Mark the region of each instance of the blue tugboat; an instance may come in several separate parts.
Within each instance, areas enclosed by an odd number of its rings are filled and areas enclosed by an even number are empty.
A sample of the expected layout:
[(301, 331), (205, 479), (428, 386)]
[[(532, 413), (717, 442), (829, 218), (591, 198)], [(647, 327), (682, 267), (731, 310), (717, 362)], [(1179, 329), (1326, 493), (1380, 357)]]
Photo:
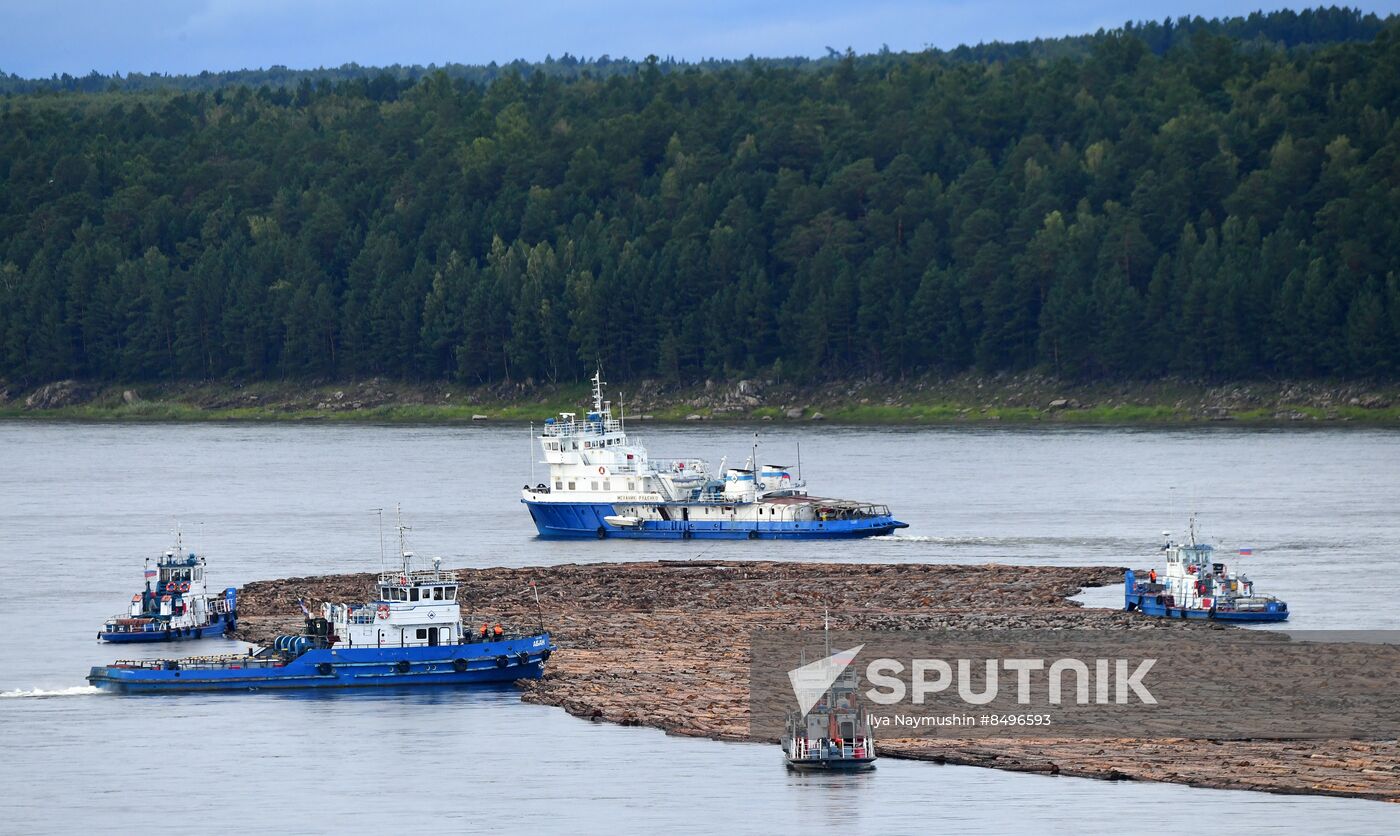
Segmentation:
[(603, 400), (601, 377), (594, 374), (592, 409), (581, 419), (574, 412), (547, 419), (539, 439), (551, 481), (523, 488), (521, 500), (529, 511), (541, 536), (554, 538), (721, 539), (830, 539), (887, 535), (908, 525), (895, 519), (886, 505), (811, 496), (785, 465), (758, 464), (757, 447), (744, 467), (726, 468), (722, 461), (716, 476), (702, 459), (656, 460), (649, 458), (646, 448), (627, 437), (623, 419), (613, 417), (610, 402)]
[(324, 603), (320, 616), (314, 617), (303, 607), (307, 626), (301, 634), (277, 636), (269, 647), (238, 654), (163, 660), (120, 661), (92, 668), (86, 680), (100, 689), (123, 693), (407, 686), (412, 685), (466, 685), (540, 678), (553, 648), (548, 632), (508, 634), (501, 625), (469, 635), (462, 625), (456, 572), (440, 569), (440, 559), (434, 559), (432, 569), (412, 569), (413, 554), (401, 548), (402, 568), (378, 576), (377, 600), (362, 604)]
[(1125, 611), (1162, 617), (1256, 623), (1285, 621), (1289, 614), (1287, 603), (1274, 597), (1257, 594), (1252, 581), (1246, 576), (1229, 572), (1224, 562), (1216, 562), (1214, 547), (1196, 541), (1196, 525), (1194, 515), (1190, 523), (1189, 544), (1173, 543), (1169, 537), (1161, 549), (1167, 557), (1165, 572), (1159, 576), (1153, 569), (1145, 580), (1129, 569), (1125, 578)]
[(145, 588), (133, 595), (128, 610), (109, 618), (98, 635), (99, 640), (116, 643), (179, 641), (219, 636), (236, 626), (237, 611), (236, 592), (232, 587), (211, 595), (207, 591), (205, 558), (185, 551), (178, 531), (175, 548), (164, 552), (153, 567), (148, 557), (144, 567)]

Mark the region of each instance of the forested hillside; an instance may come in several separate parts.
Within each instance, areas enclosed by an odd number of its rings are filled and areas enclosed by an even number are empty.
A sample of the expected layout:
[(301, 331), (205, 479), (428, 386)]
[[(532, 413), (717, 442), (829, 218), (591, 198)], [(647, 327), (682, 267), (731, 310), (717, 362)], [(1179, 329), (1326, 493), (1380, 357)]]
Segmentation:
[(377, 375), (470, 382), (579, 379), (598, 362), (614, 377), (685, 379), (766, 372), (797, 379), (1041, 368), (1066, 376), (1249, 378), (1276, 375), (1394, 378), (1400, 370), (1400, 23), (1338, 11), (1135, 27), (1035, 48), (997, 44), (962, 52), (855, 56), (812, 62), (688, 66), (649, 61), (605, 73), (508, 70), (488, 82), (437, 72), (418, 79), (366, 72), (283, 85), (66, 92), (38, 86), (0, 100), (0, 378), (30, 384), (58, 378), (342, 378)]

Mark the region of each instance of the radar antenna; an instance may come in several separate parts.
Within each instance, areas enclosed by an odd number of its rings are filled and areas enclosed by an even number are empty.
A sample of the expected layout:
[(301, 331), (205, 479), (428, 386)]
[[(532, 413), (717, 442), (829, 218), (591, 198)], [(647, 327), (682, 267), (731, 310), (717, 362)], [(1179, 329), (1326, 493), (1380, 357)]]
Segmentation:
[(601, 414), (603, 409), (602, 390), (604, 383), (601, 378), (601, 369), (596, 369), (595, 374), (592, 378), (593, 388), (592, 392), (593, 396), (593, 412)]

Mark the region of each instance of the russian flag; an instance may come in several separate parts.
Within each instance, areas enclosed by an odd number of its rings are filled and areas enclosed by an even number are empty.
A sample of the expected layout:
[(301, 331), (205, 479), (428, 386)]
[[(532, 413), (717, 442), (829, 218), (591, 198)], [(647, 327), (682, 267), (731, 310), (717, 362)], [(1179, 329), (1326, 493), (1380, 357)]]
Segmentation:
[(146, 579), (148, 579), (156, 577), (158, 573), (157, 570), (151, 569), (146, 569), (144, 573)]
[(1237, 553), (1242, 556), (1252, 556), (1253, 552), (1253, 548), (1240, 548)]

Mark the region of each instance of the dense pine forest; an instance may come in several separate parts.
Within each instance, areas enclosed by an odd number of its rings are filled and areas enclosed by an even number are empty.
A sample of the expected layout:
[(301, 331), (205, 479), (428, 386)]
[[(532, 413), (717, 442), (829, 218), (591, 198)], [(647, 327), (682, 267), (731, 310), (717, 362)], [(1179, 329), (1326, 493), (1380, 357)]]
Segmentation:
[(1395, 378), (1400, 371), (1400, 21), (1337, 9), (1131, 26), (1080, 38), (911, 54), (831, 55), (819, 60), (712, 62), (573, 60), (484, 68), (255, 72), (223, 76), (0, 80), (0, 378), (28, 385), (65, 377), (113, 380), (394, 377), (465, 382), (579, 380), (598, 363), (614, 376), (674, 380), (768, 374), (797, 380), (1036, 369), (1070, 377), (1246, 379), (1274, 376)]

